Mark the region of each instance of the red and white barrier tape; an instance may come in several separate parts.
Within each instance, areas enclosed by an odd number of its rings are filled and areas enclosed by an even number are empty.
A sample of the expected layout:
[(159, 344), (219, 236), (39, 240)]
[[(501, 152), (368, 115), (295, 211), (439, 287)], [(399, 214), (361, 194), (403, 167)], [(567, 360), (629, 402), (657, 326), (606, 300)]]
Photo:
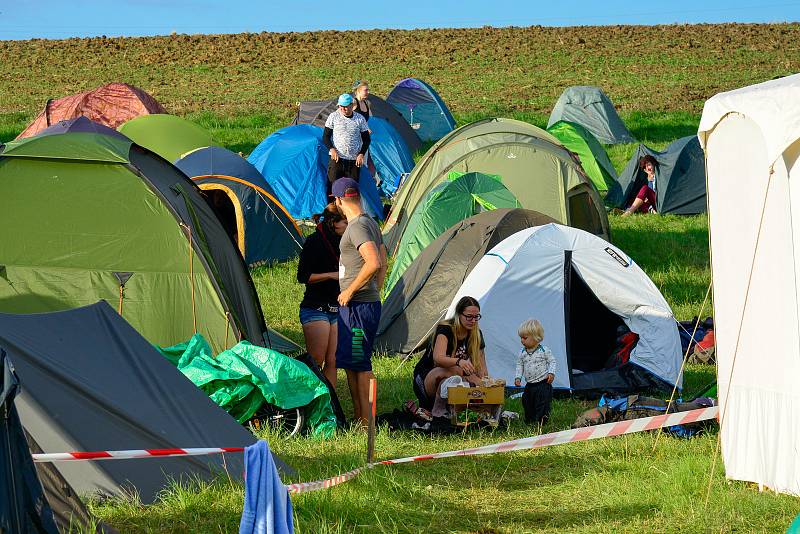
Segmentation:
[[(568, 430), (493, 444), (481, 447), (381, 461), (374, 465), (390, 465), (451, 457), (480, 455), (514, 451), (536, 449), (556, 445), (622, 435), (718, 418), (718, 406), (707, 408), (642, 418)], [(242, 452), (245, 448), (189, 448), (187, 449), (163, 449), (33, 454), (34, 462), (47, 462), (69, 460), (93, 460), (143, 458), (178, 456), (201, 455), (231, 452)], [(310, 482), (290, 484), (286, 487), (290, 493), (297, 494), (330, 488), (353, 479), (365, 470), (374, 466), (367, 465), (331, 478)]]
[(309, 492), (323, 489), (327, 489), (351, 480), (357, 476), (363, 471), (373, 466), (367, 465), (347, 472), (331, 478), (311, 482), (290, 484), (287, 487), (289, 493), (296, 494)]
[(541, 448), (549, 446), (616, 436), (712, 419), (717, 417), (718, 407), (714, 406), (707, 408), (623, 421), (557, 432), (499, 443), (476, 448), (445, 452), (383, 461), (378, 463), (388, 465), (451, 457), (479, 455)]
[(92, 460), (125, 459), (180, 456), (190, 456), (216, 454), (230, 452), (243, 452), (245, 448), (240, 447), (236, 448), (201, 448), (129, 450), (85, 452), (51, 453), (44, 453), (32, 454), (34, 462), (46, 462), (76, 460)]
[[(451, 457), (478, 455), (542, 448), (549, 446), (628, 434), (717, 418), (718, 414), (718, 406), (708, 408), (611, 423), (557, 432), (499, 443), (476, 448), (453, 451), (381, 461), (374, 465), (390, 465)], [(328, 479), (305, 483), (292, 484), (288, 486), (289, 492), (296, 494), (326, 489), (353, 479), (363, 471), (373, 466), (365, 466)]]

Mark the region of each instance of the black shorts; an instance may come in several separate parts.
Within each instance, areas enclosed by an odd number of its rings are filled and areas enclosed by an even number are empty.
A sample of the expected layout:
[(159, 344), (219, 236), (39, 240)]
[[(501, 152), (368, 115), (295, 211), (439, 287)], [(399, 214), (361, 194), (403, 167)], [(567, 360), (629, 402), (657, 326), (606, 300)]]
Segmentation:
[(359, 169), (356, 165), (356, 161), (345, 159), (340, 157), (338, 161), (334, 161), (331, 157), (328, 167), (328, 180), (329, 184), (332, 183), (338, 179), (344, 177), (348, 177), (358, 181), (359, 175)]

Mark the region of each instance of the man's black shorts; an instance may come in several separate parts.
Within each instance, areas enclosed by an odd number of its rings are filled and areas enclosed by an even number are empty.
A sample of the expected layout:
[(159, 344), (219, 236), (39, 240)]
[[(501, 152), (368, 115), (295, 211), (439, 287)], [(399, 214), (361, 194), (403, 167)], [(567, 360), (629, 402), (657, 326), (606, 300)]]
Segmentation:
[(356, 161), (340, 158), (337, 162), (331, 159), (328, 166), (328, 183), (327, 188), (328, 196), (331, 196), (331, 184), (338, 179), (344, 177), (348, 177), (358, 181), (359, 175), (359, 169), (356, 165)]

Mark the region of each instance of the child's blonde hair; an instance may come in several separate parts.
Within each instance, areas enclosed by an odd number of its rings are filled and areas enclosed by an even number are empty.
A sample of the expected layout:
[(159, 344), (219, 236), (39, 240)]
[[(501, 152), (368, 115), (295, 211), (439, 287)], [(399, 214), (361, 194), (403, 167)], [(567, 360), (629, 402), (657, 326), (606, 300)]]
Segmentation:
[(537, 319), (528, 319), (521, 324), (518, 329), (518, 336), (527, 335), (532, 336), (539, 344), (544, 340), (544, 330), (542, 324)]

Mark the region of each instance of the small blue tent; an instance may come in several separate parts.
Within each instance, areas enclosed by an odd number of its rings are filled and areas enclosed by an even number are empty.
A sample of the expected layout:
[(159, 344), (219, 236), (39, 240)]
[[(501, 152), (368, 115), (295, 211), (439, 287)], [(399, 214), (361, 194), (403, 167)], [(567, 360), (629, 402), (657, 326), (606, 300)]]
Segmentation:
[[(314, 214), (322, 212), (328, 201), (326, 194), (327, 168), (329, 160), (328, 151), (322, 141), (323, 128), (308, 124), (299, 124), (283, 128), (270, 135), (255, 148), (248, 159), (264, 177), (272, 187), (278, 199), (295, 219), (309, 218)], [(359, 181), (365, 209), (372, 216), (383, 219), (383, 207), (374, 181), (366, 166), (362, 166)]]
[(447, 107), (435, 90), (428, 84), (416, 78), (406, 78), (397, 83), (385, 100), (398, 110), (414, 129), (422, 141), (437, 141), (455, 128), (455, 121)]
[(403, 174), (411, 172), (414, 166), (414, 160), (405, 142), (393, 126), (388, 121), (372, 115), (369, 120), (368, 125), (371, 131), (371, 141), (369, 152), (378, 175), (381, 180), (380, 189), (386, 196), (390, 196), (395, 192)]
[(205, 192), (222, 223), (233, 239), (246, 262), (251, 268), (266, 263), (285, 260), (298, 255), (303, 243), (302, 234), (287, 210), (276, 198), (273, 189), (255, 167), (241, 156), (224, 148), (215, 146), (196, 149), (175, 162), (175, 166), (188, 176)]

